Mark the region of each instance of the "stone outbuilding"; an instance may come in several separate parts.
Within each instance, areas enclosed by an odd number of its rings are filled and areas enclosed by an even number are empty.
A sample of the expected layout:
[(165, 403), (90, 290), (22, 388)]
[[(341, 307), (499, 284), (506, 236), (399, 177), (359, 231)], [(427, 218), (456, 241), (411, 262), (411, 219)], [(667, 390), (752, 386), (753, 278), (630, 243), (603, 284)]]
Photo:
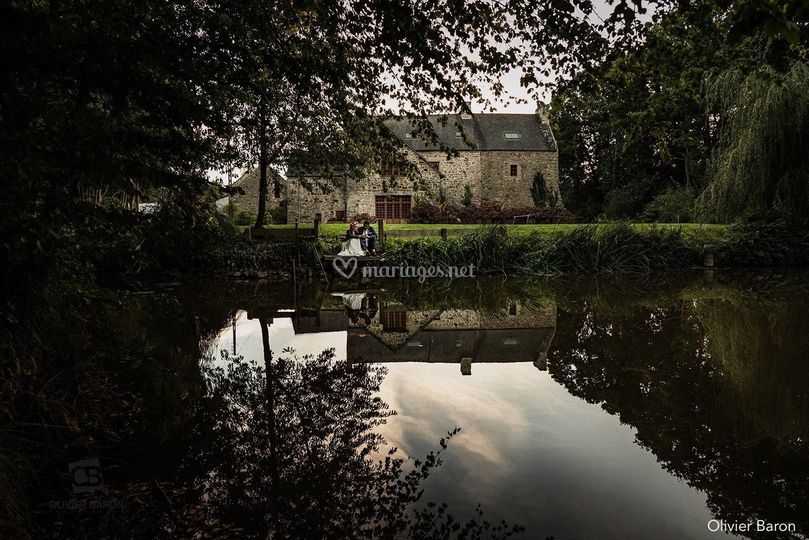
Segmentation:
[[(397, 170), (384, 166), (361, 179), (341, 177), (330, 183), (315, 175), (285, 180), (282, 197), (288, 201), (288, 221), (343, 221), (359, 214), (369, 214), (394, 223), (408, 220), (413, 205), (420, 199), (460, 206), (471, 197), (471, 204), (495, 203), (507, 208), (534, 207), (532, 188), (536, 178), (541, 178), (552, 205), (554, 198), (560, 205), (559, 190), (558, 151), (544, 106), (540, 106), (535, 114), (488, 113), (447, 115), (445, 124), (438, 114), (428, 117), (441, 143), (457, 150), (457, 155), (450, 156), (440, 145), (423, 140), (415, 134), (413, 125), (407, 120), (390, 120), (385, 123), (403, 143), (407, 159), (416, 167), (422, 179), (418, 186)], [(246, 202), (257, 207), (257, 171), (250, 171), (239, 181), (246, 193), (255, 191), (255, 196), (247, 194), (233, 203), (242, 208)], [(278, 205), (270, 189), (268, 207)]]

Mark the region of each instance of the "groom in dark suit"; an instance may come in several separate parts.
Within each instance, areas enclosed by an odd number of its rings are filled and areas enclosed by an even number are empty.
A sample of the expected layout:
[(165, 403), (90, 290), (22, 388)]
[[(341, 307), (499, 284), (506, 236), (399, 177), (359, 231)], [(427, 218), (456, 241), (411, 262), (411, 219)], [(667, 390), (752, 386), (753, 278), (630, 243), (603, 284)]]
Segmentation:
[(369, 220), (363, 220), (363, 226), (357, 231), (361, 236), (361, 243), (363, 250), (364, 250), (371, 255), (376, 255), (376, 248), (377, 234), (374, 228), (370, 224)]

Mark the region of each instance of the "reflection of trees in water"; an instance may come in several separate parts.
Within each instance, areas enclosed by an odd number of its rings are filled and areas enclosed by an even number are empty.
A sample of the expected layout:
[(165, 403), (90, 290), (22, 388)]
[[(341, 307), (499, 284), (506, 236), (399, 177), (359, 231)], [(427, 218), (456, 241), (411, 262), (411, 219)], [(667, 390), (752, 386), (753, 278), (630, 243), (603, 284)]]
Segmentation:
[[(0, 491), (0, 537), (109, 538), (391, 536), (398, 533), (416, 537), (466, 536), (506, 536), (513, 530), (485, 523), (482, 518), (460, 524), (439, 507), (426, 505), (416, 513), (413, 504), (421, 499), (421, 483), (439, 464), (440, 451), (416, 463), (391, 454), (372, 459), (385, 442), (372, 430), (392, 413), (375, 395), (384, 373), (365, 365), (354, 366), (332, 360), (330, 353), (310, 360), (276, 359), (259, 367), (233, 357), (228, 368), (204, 378), (199, 370), (201, 349), (226, 322), (234, 309), (208, 309), (198, 318), (149, 297), (149, 302), (119, 309), (93, 323), (106, 331), (78, 336), (96, 352), (88, 363), (95, 378), (77, 386), (73, 380), (49, 376), (49, 406), (72, 407), (81, 414), (82, 427), (70, 418), (71, 432), (51, 422), (30, 426), (30, 447), (11, 442), (10, 448), (32, 464), (30, 470), (7, 458), (8, 423), (0, 432), (0, 477), (7, 481)], [(74, 497), (66, 473), (68, 461), (100, 456), (105, 490)], [(115, 375), (114, 382), (133, 393), (100, 391), (87, 383)], [(80, 436), (79, 428), (99, 437), (83, 437), (79, 455), (58, 450)], [(32, 410), (31, 403), (20, 402), (21, 411)], [(97, 423), (113, 427), (89, 431)], [(76, 391), (84, 392), (85, 399), (76, 399)], [(65, 398), (55, 392), (66, 387)], [(265, 349), (268, 336), (263, 324)], [(15, 421), (28, 420), (19, 414)]]
[[(376, 395), (384, 375), (383, 368), (334, 360), (333, 350), (314, 357), (296, 358), (291, 350), (275, 360), (270, 355), (266, 321), (261, 321), (264, 346), (264, 366), (222, 353), (227, 361), (226, 368), (209, 368), (209, 393), (201, 404), (193, 445), (180, 474), (194, 488), (183, 495), (188, 504), (204, 500), (207, 519), (228, 523), (235, 535), (311, 538), (328, 537), (386, 537), (507, 536), (518, 529), (486, 523), (480, 514), (477, 519), (462, 524), (451, 517), (443, 506), (425, 505), (415, 512), (413, 506), (422, 496), (422, 483), (440, 463), (440, 450), (416, 461), (403, 460), (394, 449), (384, 450), (384, 439), (373, 430), (393, 413)], [(455, 431), (440, 441), (442, 450)]]
[(614, 310), (611, 304), (586, 299), (568, 303), (560, 318), (550, 363), (551, 374), (572, 393), (602, 407), (637, 429), (637, 441), (656, 455), (665, 468), (706, 493), (712, 513), (726, 521), (743, 522), (760, 519), (770, 522), (792, 522), (805, 534), (809, 528), (809, 426), (806, 353), (809, 341), (803, 316), (807, 308), (785, 300), (779, 303), (737, 302), (747, 294), (736, 292), (736, 305), (724, 299), (708, 298), (698, 289), (687, 290), (679, 299), (662, 304), (659, 299), (627, 298)]

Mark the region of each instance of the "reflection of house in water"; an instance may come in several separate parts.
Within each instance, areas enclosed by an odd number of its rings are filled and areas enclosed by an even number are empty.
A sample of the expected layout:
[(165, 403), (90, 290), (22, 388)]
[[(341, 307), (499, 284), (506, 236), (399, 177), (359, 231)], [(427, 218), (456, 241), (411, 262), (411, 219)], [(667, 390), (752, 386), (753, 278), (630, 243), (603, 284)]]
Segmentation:
[(530, 310), (519, 304), (513, 304), (505, 308), (489, 312), (466, 309), (408, 311), (404, 306), (387, 304), (382, 307), (377, 315), (367, 327), (349, 327), (348, 332), (348, 355), (351, 360), (378, 362), (414, 362), (461, 363), (463, 374), (471, 374), (471, 363), (506, 362), (532, 362), (541, 370), (546, 369), (547, 352), (555, 331), (556, 307), (552, 304)]
[(517, 302), (504, 308), (482, 311), (470, 309), (429, 310), (411, 310), (400, 304), (378, 302), (376, 296), (363, 293), (346, 293), (332, 299), (342, 302), (322, 306), (320, 310), (300, 311), (293, 316), (293, 324), (296, 334), (347, 330), (347, 353), (349, 361), (372, 362), (417, 362), (460, 363), (463, 374), (471, 374), (471, 363), (508, 362), (531, 362), (542, 371), (546, 369), (547, 353), (556, 328), (556, 305), (550, 302), (542, 306), (529, 308)]

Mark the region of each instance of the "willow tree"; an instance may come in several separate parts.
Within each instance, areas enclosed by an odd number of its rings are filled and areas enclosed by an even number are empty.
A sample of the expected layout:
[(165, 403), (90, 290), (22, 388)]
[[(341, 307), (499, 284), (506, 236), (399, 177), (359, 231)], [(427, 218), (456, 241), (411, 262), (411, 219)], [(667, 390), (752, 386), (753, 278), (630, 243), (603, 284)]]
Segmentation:
[(796, 62), (782, 74), (769, 65), (750, 72), (735, 68), (723, 72), (709, 82), (707, 89), (708, 104), (712, 105), (718, 116), (719, 139), (709, 165), (710, 183), (698, 199), (698, 211), (700, 219), (723, 222), (731, 221), (747, 214), (775, 209), (797, 217), (809, 217), (809, 155), (806, 151), (809, 135), (809, 69), (806, 63)]

